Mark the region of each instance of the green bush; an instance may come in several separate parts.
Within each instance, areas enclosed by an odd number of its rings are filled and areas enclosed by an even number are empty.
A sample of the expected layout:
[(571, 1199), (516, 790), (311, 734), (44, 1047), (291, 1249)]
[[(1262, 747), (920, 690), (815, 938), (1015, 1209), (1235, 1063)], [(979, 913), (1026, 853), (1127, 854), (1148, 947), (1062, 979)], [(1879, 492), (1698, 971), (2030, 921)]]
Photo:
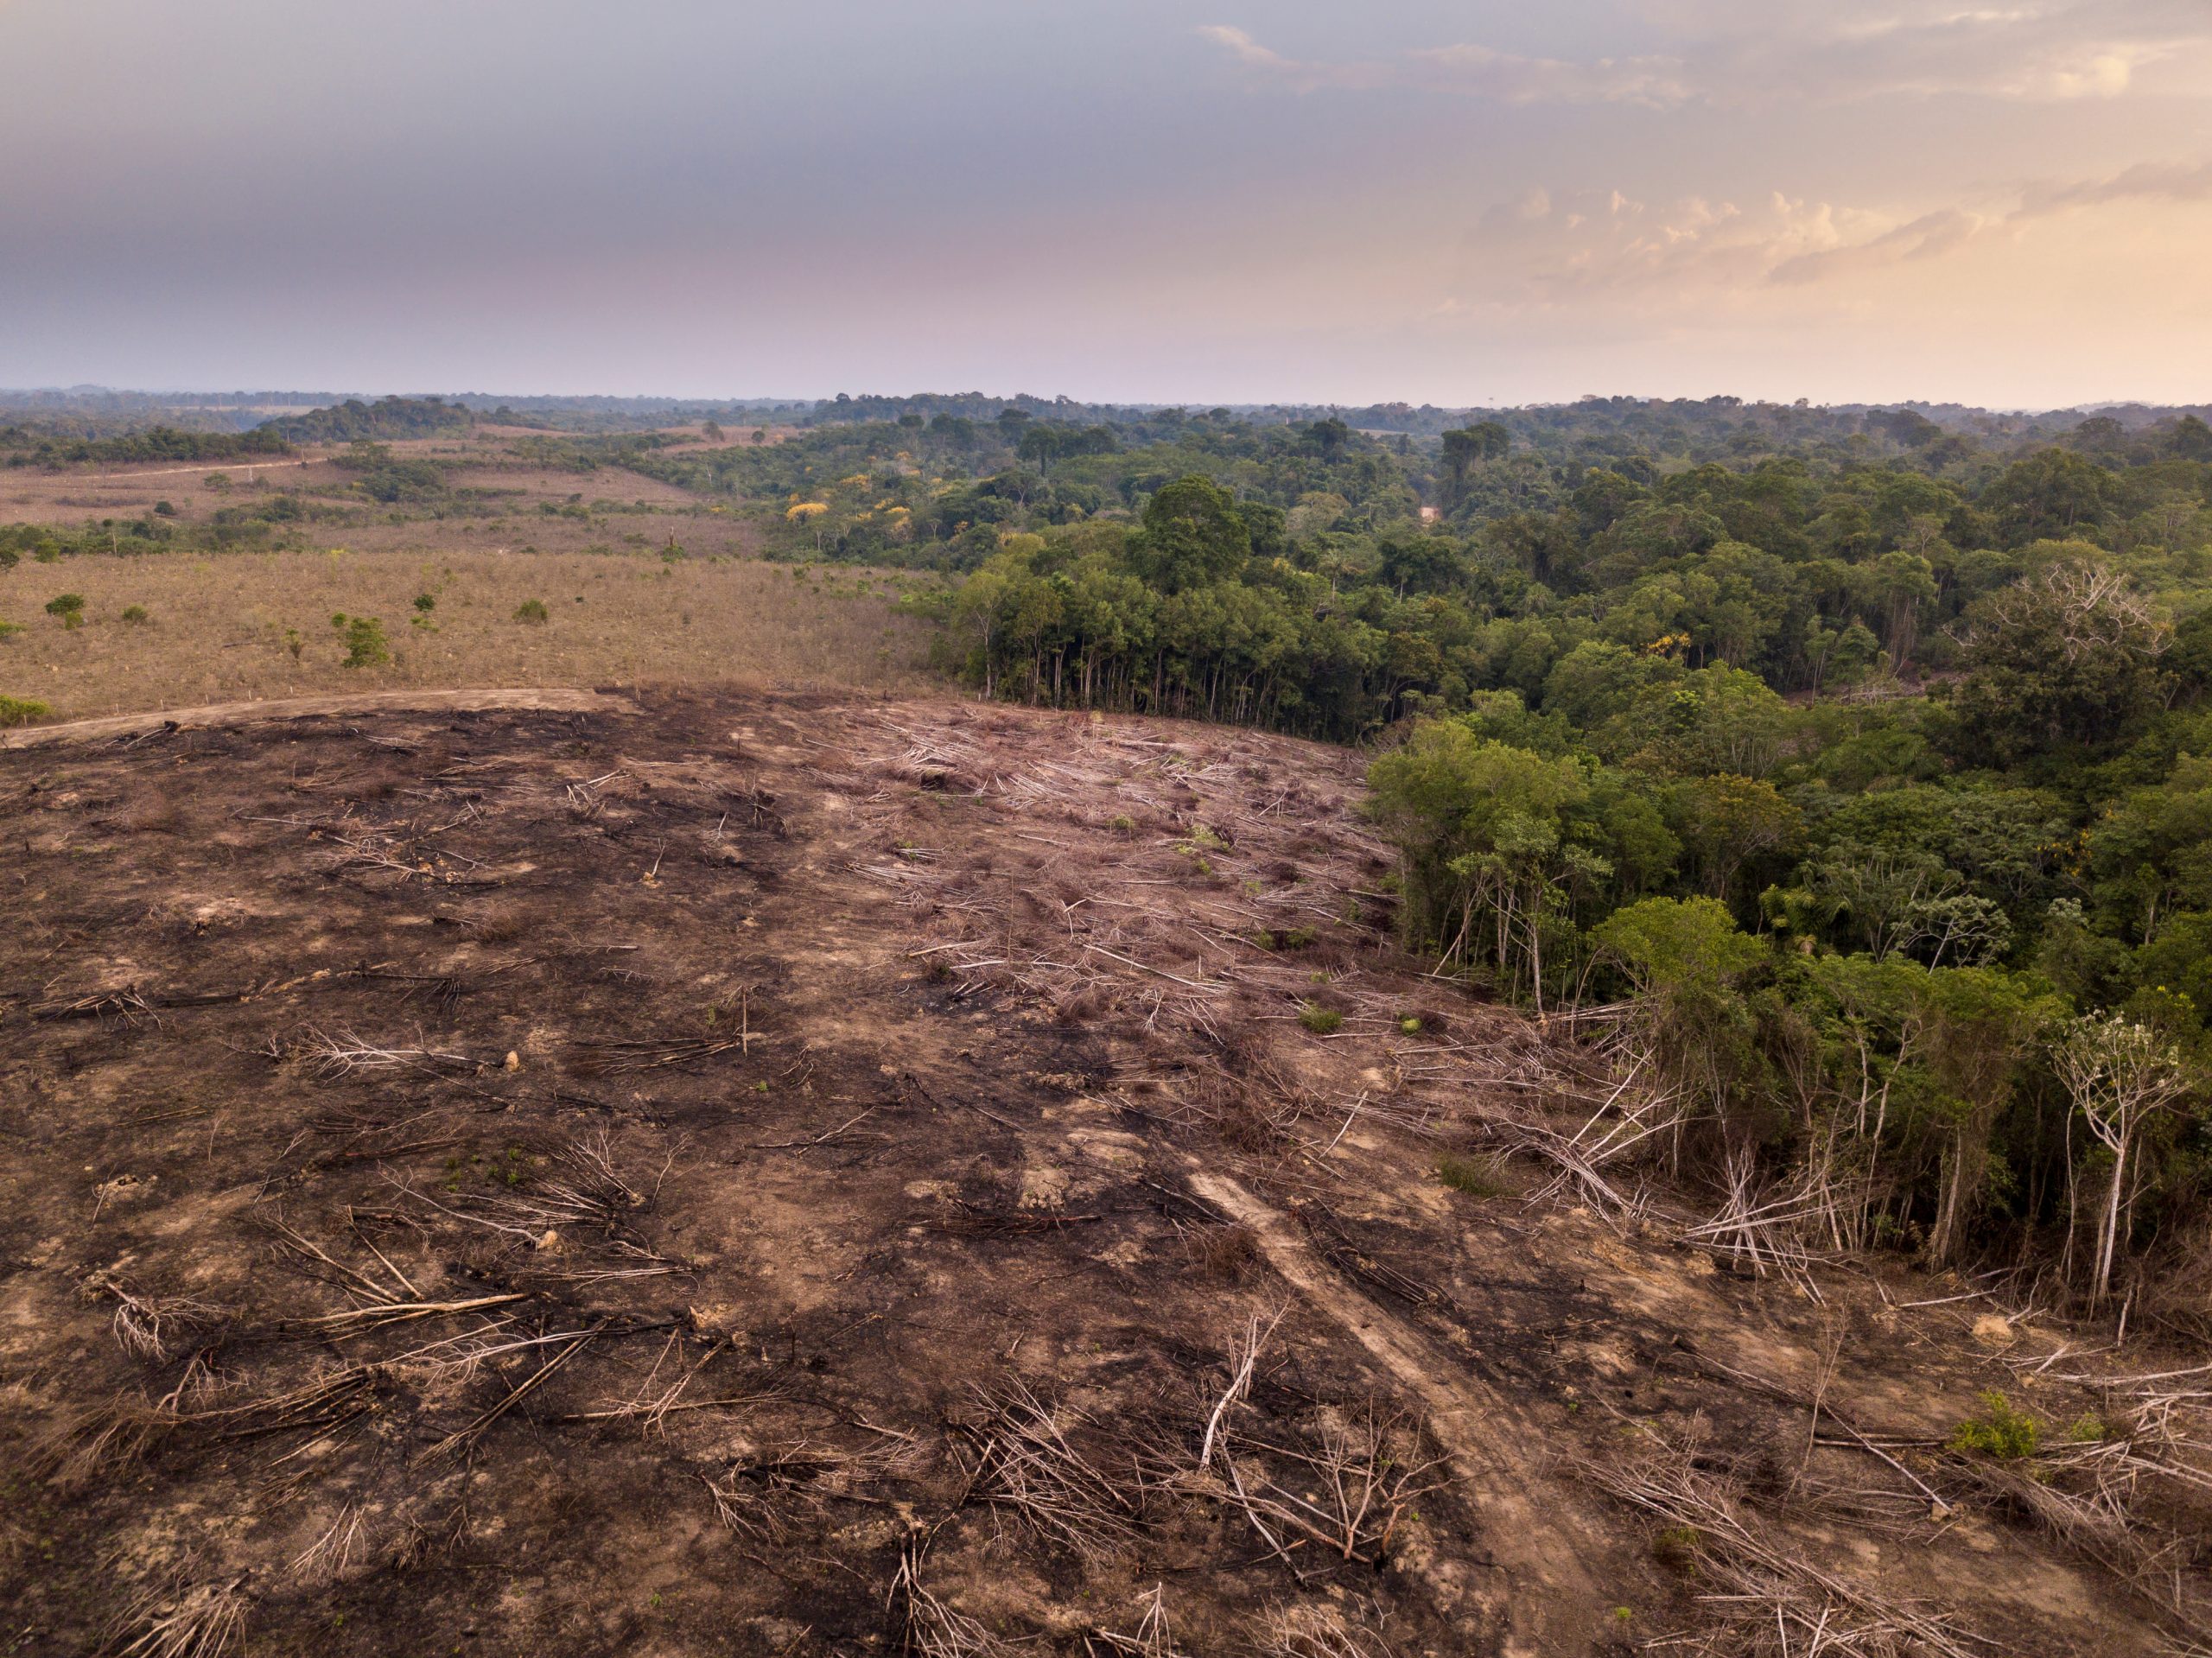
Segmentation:
[(1695, 1577), (1697, 1573), (1697, 1558), (1704, 1541), (1701, 1532), (1694, 1526), (1679, 1525), (1662, 1528), (1652, 1540), (1652, 1554), (1659, 1563), (1685, 1575)]
[(124, 608), (120, 613), (120, 620), (127, 625), (143, 626), (150, 621), (149, 613), (143, 606), (134, 604)]
[(1948, 1443), (1949, 1450), (1962, 1454), (1979, 1454), (2005, 1461), (2018, 1461), (2034, 1455), (2041, 1445), (2041, 1427), (2035, 1418), (2012, 1407), (2004, 1393), (1990, 1389), (1980, 1394), (1984, 1413), (1966, 1419), (1955, 1429)]
[(0, 621), (0, 640), (5, 640), (23, 631), (22, 625), (3, 621)]
[(1336, 1033), (1343, 1026), (1343, 1016), (1340, 1013), (1308, 1001), (1304, 1005), (1299, 1016), (1299, 1021), (1308, 1032), (1323, 1036)]
[(48, 601), (44, 607), (47, 613), (60, 619), (66, 632), (84, 626), (85, 600), (82, 595), (73, 593), (64, 593)]
[(51, 712), (49, 706), (35, 700), (22, 699), (0, 694), (0, 727), (21, 727), (48, 717)]
[(514, 613), (514, 619), (519, 623), (533, 626), (543, 626), (550, 621), (550, 611), (542, 600), (532, 599), (524, 602)]
[(332, 617), (333, 626), (339, 632), (346, 653), (340, 665), (351, 670), (386, 665), (392, 660), (390, 646), (379, 619), (370, 617), (349, 617), (341, 613)]
[(1490, 1197), (1501, 1195), (1506, 1189), (1500, 1177), (1502, 1168), (1496, 1159), (1489, 1157), (1470, 1157), (1446, 1153), (1439, 1157), (1434, 1168), (1439, 1178), (1450, 1188), (1477, 1197)]

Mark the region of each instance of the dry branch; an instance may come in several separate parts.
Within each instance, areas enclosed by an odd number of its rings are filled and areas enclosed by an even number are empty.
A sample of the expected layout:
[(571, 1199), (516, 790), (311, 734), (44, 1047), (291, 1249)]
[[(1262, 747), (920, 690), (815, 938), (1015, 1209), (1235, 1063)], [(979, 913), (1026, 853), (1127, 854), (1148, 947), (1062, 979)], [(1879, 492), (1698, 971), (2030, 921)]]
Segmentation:
[(1815, 1566), (1793, 1547), (1787, 1534), (1770, 1521), (1746, 1514), (1739, 1491), (1725, 1479), (1700, 1470), (1688, 1453), (1658, 1441), (1650, 1454), (1618, 1464), (1581, 1463), (1580, 1476), (1618, 1499), (1653, 1515), (1684, 1539), (1707, 1590), (1699, 1598), (1737, 1633), (1742, 1651), (1783, 1657), (1818, 1651), (1848, 1658), (1979, 1658), (1985, 1649), (1948, 1614), (1885, 1597), (1850, 1579)]

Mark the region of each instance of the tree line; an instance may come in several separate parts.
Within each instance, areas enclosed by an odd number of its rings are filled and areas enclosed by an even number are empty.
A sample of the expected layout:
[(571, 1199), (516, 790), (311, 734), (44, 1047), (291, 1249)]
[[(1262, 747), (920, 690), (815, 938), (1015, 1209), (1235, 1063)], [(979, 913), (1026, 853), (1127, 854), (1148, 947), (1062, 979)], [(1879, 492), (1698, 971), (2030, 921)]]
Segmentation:
[(1338, 419), (1267, 427), (1209, 414), (1106, 424), (944, 414), (831, 426), (772, 448), (639, 457), (672, 481), (752, 499), (779, 549), (938, 569), (944, 580), (912, 602), (943, 621), (947, 665), (995, 697), (1242, 721), (1375, 746), (1374, 806), (1402, 851), (1402, 925), (1440, 970), (1545, 1014), (1605, 1007), (1670, 1117), (1669, 1152), (1812, 1246), (1905, 1242), (1939, 1261), (2027, 1261), (2085, 1298), (2208, 1321), (2177, 1286), (2212, 1279), (2212, 1121), (2205, 1109), (2212, 988), (2212, 430), (2193, 414), (2080, 421), (2061, 431), (1960, 433), (1910, 411), (1684, 415), (1631, 405), (1458, 427), (1430, 443), (1363, 432)]

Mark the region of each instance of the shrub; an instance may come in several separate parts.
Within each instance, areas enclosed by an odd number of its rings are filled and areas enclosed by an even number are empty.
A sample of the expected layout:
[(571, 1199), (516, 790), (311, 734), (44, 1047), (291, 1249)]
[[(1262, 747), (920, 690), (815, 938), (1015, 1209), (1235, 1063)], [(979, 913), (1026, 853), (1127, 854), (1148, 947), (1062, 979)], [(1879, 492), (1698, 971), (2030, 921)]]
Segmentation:
[(1979, 1454), (2005, 1461), (2018, 1461), (2033, 1455), (2040, 1446), (2041, 1429), (2035, 1417), (2013, 1408), (2003, 1393), (1991, 1389), (1980, 1394), (1985, 1413), (1967, 1418), (1956, 1426), (1948, 1443), (1949, 1450), (1962, 1454)]
[(550, 611), (542, 600), (532, 599), (524, 602), (514, 613), (514, 619), (519, 623), (533, 626), (543, 626), (550, 621)]
[(3, 641), (23, 631), (22, 625), (5, 621), (0, 621), (0, 641)]
[(124, 608), (120, 613), (120, 620), (127, 625), (143, 626), (150, 621), (149, 613), (143, 606), (134, 604)]
[(1446, 1153), (1438, 1158), (1434, 1169), (1440, 1180), (1451, 1188), (1473, 1197), (1490, 1197), (1501, 1195), (1505, 1190), (1497, 1160), (1490, 1157), (1469, 1157)]
[(20, 727), (47, 717), (52, 713), (49, 706), (39, 701), (0, 695), (0, 727)]
[(64, 593), (48, 601), (44, 607), (47, 613), (60, 619), (66, 631), (81, 627), (84, 624), (85, 600), (81, 594)]
[(1339, 1013), (1309, 1001), (1304, 1005), (1299, 1016), (1299, 1022), (1308, 1031), (1318, 1035), (1329, 1035), (1339, 1031), (1343, 1023), (1343, 1015)]
[(334, 627), (338, 630), (346, 653), (340, 665), (351, 670), (386, 665), (391, 662), (391, 653), (379, 619), (370, 617), (349, 617), (340, 613), (332, 618)]
[(152, 510), (155, 515), (165, 518), (172, 518), (177, 516), (177, 510), (172, 503), (165, 499), (157, 501)]
[(1676, 1525), (1661, 1529), (1653, 1539), (1652, 1554), (1659, 1563), (1685, 1575), (1698, 1576), (1697, 1559), (1704, 1540), (1701, 1532), (1692, 1525)]

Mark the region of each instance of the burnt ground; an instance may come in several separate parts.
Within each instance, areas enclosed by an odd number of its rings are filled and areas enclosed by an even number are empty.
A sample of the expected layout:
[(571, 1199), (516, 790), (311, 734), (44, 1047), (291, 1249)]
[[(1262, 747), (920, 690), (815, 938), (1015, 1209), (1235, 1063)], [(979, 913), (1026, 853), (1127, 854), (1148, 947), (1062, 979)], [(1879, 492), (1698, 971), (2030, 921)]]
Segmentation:
[(930, 704), (668, 694), (617, 707), (394, 709), (114, 734), (0, 755), (0, 1651), (296, 1654), (1441, 1654), (1807, 1650), (1823, 1620), (1843, 1652), (2151, 1653), (2184, 1650), (2209, 1561), (2185, 1481), (2145, 1480), (2124, 1526), (2102, 1531), (1943, 1444), (1990, 1387), (2057, 1425), (2117, 1407), (2089, 1337), (1883, 1259), (1778, 1271), (1684, 1241), (1668, 1200), (1604, 1213), (1556, 1186), (1527, 1134), (1586, 1118), (1593, 1079), (1573, 1043), (1429, 978), (1389, 944), (1389, 860), (1359, 821), (1357, 756), (1227, 729)]

